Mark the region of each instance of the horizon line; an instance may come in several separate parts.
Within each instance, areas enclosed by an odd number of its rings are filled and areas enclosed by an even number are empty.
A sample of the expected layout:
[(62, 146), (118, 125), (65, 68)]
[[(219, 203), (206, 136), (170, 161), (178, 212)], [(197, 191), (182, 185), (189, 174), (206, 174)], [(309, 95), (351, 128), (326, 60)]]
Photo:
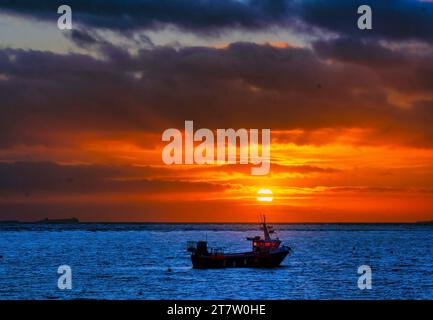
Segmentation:
[[(79, 220), (79, 218), (77, 222), (70, 222), (66, 221), (72, 219), (48, 219), (44, 220), (30, 221), (8, 220), (0, 220), (0, 224), (260, 224), (259, 222), (255, 221), (236, 222), (224, 221), (178, 221), (180, 222), (172, 221), (83, 221)], [(428, 220), (424, 221), (379, 221), (375, 222), (367, 221), (350, 222), (338, 221), (305, 222), (282, 221), (274, 222), (269, 222), (269, 224), (424, 224), (433, 224), (433, 220)]]

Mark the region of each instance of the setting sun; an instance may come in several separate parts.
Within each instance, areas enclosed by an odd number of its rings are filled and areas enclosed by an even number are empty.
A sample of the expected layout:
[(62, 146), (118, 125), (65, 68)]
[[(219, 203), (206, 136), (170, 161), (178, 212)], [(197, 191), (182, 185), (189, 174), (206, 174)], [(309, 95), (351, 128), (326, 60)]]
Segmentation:
[(263, 202), (271, 202), (273, 199), (272, 195), (272, 191), (269, 189), (261, 189), (256, 193), (258, 194), (257, 199), (258, 201)]

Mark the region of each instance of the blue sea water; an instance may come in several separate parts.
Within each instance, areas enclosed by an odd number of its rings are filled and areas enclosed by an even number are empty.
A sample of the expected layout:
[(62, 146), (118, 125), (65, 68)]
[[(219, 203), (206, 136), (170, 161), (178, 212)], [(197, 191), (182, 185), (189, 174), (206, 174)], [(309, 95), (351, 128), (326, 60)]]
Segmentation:
[[(250, 249), (250, 243), (244, 238), (260, 234), (257, 225), (247, 224), (88, 224), (68, 225), (0, 224), (0, 299), (433, 299), (433, 225), (394, 224), (390, 225), (342, 224), (295, 224), (275, 225), (278, 237), (293, 248), (292, 254), (285, 259), (281, 267), (273, 269), (232, 269), (202, 270), (192, 269), (189, 254), (185, 251), (187, 241), (207, 239), (210, 245), (226, 247), (226, 251), (242, 251)], [(57, 268), (61, 265), (69, 265), (72, 269), (72, 290), (60, 290), (57, 286)], [(357, 284), (359, 275), (357, 271), (360, 265), (369, 265), (372, 270), (372, 290), (360, 290)]]

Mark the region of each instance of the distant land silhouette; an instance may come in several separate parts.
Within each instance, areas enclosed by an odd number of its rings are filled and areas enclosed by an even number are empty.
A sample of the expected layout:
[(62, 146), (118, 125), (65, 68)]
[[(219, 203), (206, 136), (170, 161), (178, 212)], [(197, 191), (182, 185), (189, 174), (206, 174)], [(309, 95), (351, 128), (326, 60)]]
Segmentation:
[(8, 220), (0, 221), (0, 224), (14, 224), (19, 223), (38, 224), (76, 224), (81, 222), (76, 218), (74, 217), (71, 218), (59, 219), (52, 219), (44, 218), (46, 219), (30, 222), (26, 222), (15, 220)]

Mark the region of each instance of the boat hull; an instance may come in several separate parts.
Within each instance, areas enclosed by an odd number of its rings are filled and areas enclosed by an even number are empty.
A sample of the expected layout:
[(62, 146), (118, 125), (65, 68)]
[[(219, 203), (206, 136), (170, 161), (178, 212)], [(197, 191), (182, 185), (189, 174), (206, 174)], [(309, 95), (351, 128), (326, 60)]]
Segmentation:
[(278, 267), (288, 254), (289, 254), (290, 250), (280, 250), (275, 252), (262, 254), (254, 253), (228, 254), (216, 254), (218, 255), (210, 254), (206, 255), (194, 254), (191, 257), (193, 268), (202, 268), (200, 269), (215, 268), (269, 268)]

